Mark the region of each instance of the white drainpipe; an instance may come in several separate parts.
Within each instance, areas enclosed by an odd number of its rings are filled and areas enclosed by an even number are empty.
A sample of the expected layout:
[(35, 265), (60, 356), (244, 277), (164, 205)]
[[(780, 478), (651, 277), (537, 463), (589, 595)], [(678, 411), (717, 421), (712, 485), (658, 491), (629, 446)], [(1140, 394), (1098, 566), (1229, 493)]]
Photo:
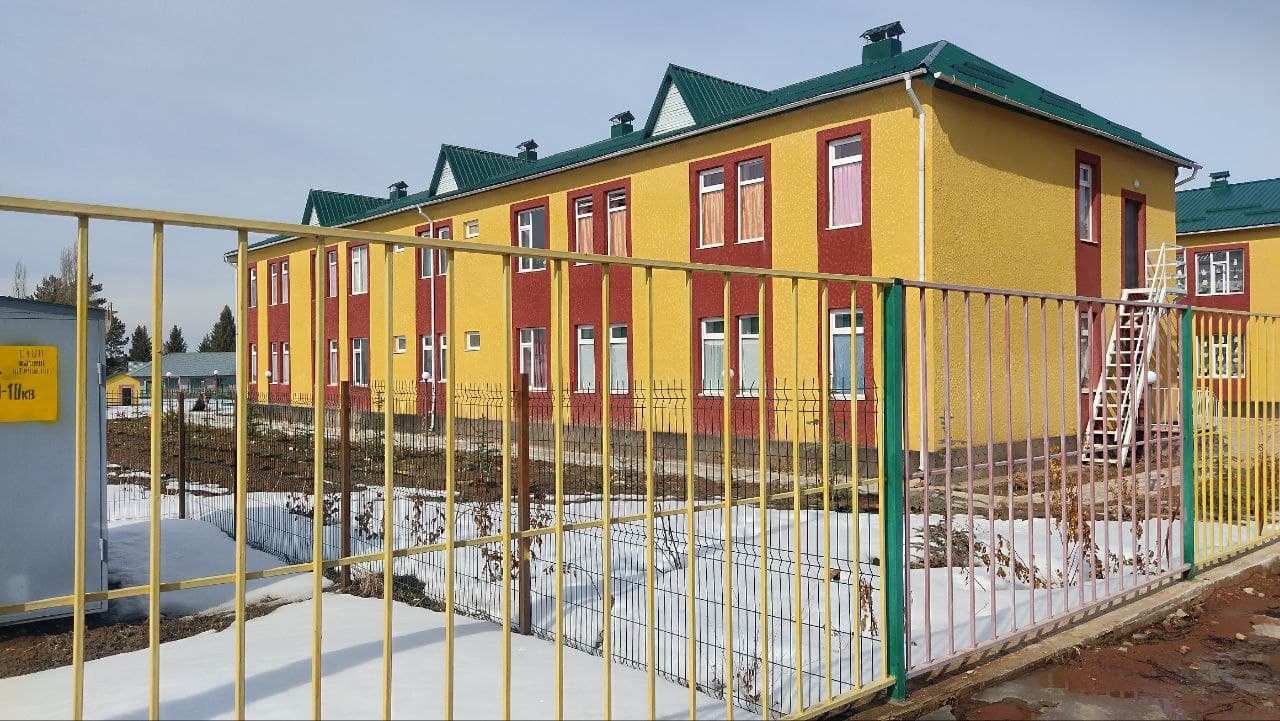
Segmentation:
[[(918, 240), (918, 280), (922, 281), (926, 280), (925, 243), (925, 185), (926, 171), (925, 132), (926, 114), (912, 86), (912, 75), (904, 74), (904, 88), (915, 110), (918, 127), (918, 201), (917, 214), (918, 226), (917, 230)], [(926, 453), (925, 443), (927, 419), (921, 413), (920, 424), (920, 471), (924, 476)], [(924, 303), (924, 296), (922, 292), (920, 301)]]
[[(434, 426), (436, 414), (437, 382), (438, 370), (437, 365), (437, 334), (435, 308), (435, 298), (437, 267), (437, 259), (434, 249), (424, 247), (423, 252), (431, 253), (430, 304), (430, 323), (432, 362), (432, 371), (430, 381), (431, 397), (429, 431), (434, 431)], [(428, 235), (434, 239), (434, 221), (422, 211), (422, 205), (416, 205), (415, 209), (428, 223)], [(421, 344), (419, 344), (419, 355), (421, 352)], [(420, 263), (418, 271), (420, 275)]]

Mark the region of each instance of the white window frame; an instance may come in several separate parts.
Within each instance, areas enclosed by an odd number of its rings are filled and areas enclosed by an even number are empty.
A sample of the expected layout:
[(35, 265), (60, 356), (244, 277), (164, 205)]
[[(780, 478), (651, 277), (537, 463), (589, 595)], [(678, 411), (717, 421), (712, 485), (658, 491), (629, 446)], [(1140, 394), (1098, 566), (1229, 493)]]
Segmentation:
[[(736, 208), (738, 243), (752, 243), (761, 242), (765, 239), (763, 234), (757, 237), (745, 238), (741, 236), (743, 226), (742, 219), (743, 204), (741, 200), (743, 187), (764, 183), (765, 177), (765, 166), (763, 158), (754, 158), (742, 161), (736, 164), (737, 186)], [(760, 171), (760, 177), (755, 179), (743, 180), (742, 175), (744, 167), (759, 163)], [(767, 199), (762, 199), (762, 203), (767, 203)], [(762, 205), (762, 213), (766, 210)]]
[[(420, 248), (419, 259), (419, 278), (423, 279), (427, 279), (432, 277), (435, 271), (435, 260), (436, 250), (432, 248), (424, 248)], [(419, 237), (430, 237), (428, 233), (424, 233)]]
[[(622, 346), (622, 364), (614, 363), (611, 357), (610, 368), (609, 390), (611, 394), (624, 395), (630, 392), (629, 373), (629, 329), (627, 324), (610, 324), (607, 352), (611, 352), (615, 346)], [(613, 376), (621, 372), (621, 383), (614, 384)], [(621, 335), (617, 331), (622, 331)]]
[[(435, 260), (435, 264), (434, 269), (440, 277), (448, 275), (449, 269), (449, 251), (445, 249), (438, 249), (438, 256)], [(437, 238), (449, 240), (452, 239), (452, 233), (450, 225), (440, 228), (437, 232)]]
[(464, 223), (464, 238), (469, 239), (474, 238), (479, 236), (479, 229), (480, 227), (479, 220), (471, 220)]
[[(1244, 249), (1231, 249), (1197, 252), (1195, 256), (1196, 264), (1196, 296), (1219, 296), (1240, 295), (1244, 293), (1245, 280), (1244, 275)], [(1231, 262), (1234, 257), (1239, 257), (1241, 268), (1241, 281), (1239, 290), (1231, 290)], [(1209, 276), (1209, 292), (1201, 292), (1199, 283), (1201, 264), (1208, 262)], [(1220, 261), (1213, 257), (1219, 254), (1225, 255)], [(1222, 290), (1218, 289), (1221, 281)]]
[[(700, 395), (707, 396), (721, 397), (724, 393), (724, 386), (730, 380), (723, 377), (721, 389), (709, 388), (707, 381), (708, 377), (707, 368), (707, 345), (709, 341), (720, 341), (723, 353), (727, 353), (727, 348), (722, 317), (708, 317), (700, 320), (701, 375), (700, 380)], [(721, 322), (720, 331), (716, 332), (708, 330), (711, 323)], [(723, 368), (718, 368), (713, 375), (723, 375)]]
[(279, 272), (277, 263), (272, 262), (268, 264), (269, 268), (269, 306), (273, 306), (278, 304), (278, 276)]
[[(849, 336), (851, 354), (858, 354), (858, 338), (862, 337), (865, 349), (865, 328), (861, 309), (831, 309), (828, 326), (828, 374), (835, 365), (835, 337), (840, 336)], [(863, 390), (859, 392), (858, 361), (863, 360), (865, 369), (865, 357), (853, 357), (850, 369), (850, 393), (832, 391), (832, 397), (841, 400), (848, 400), (851, 392), (858, 400), (865, 400), (865, 392), (866, 378), (862, 378)], [(837, 315), (850, 315), (850, 327), (838, 328), (836, 324)], [(830, 387), (834, 387), (833, 381)]]
[[(593, 393), (596, 389), (596, 377), (597, 365), (595, 357), (595, 327), (591, 325), (578, 325), (575, 331), (575, 345), (577, 368), (575, 383), (575, 392), (582, 393)], [(590, 376), (584, 376), (584, 368), (583, 357), (584, 349), (591, 359)]]
[(351, 276), (350, 281), (351, 295), (360, 295), (368, 293), (368, 245), (362, 245), (351, 249), (350, 258), (350, 270)]
[(481, 342), (480, 331), (472, 330), (465, 333), (465, 351), (479, 351), (481, 348)]
[[(835, 205), (835, 168), (862, 162), (863, 156), (861, 145), (862, 138), (860, 134), (857, 134), (832, 140), (827, 143), (828, 163), (827, 173), (828, 195), (828, 222), (827, 229), (832, 230), (862, 226), (862, 222), (836, 225), (834, 221)], [(844, 158), (836, 158), (836, 147), (852, 144), (858, 142), (859, 152), (855, 155)], [(861, 187), (857, 189), (861, 193)]]
[[(519, 328), (518, 338), (519, 342), (518, 365), (517, 369), (519, 373), (528, 373), (530, 380), (530, 390), (541, 392), (548, 390), (549, 372), (538, 373), (535, 367), (539, 360), (536, 354), (538, 349), (537, 345), (538, 331), (541, 331), (543, 339), (547, 338), (545, 328), (540, 327)], [(526, 351), (528, 351), (528, 363), (526, 368)], [(549, 363), (549, 359), (543, 357), (543, 361)], [(542, 382), (538, 383), (539, 374)]]
[[(1077, 164), (1076, 202), (1076, 234), (1080, 242), (1097, 244), (1097, 230), (1095, 220), (1095, 192), (1096, 174), (1094, 165), (1080, 160)], [(1080, 202), (1082, 191), (1086, 191), (1083, 196), (1087, 199), (1087, 235), (1082, 235), (1080, 231), (1079, 222)]]
[[(721, 247), (725, 244), (723, 236), (725, 232), (722, 221), (722, 238), (720, 243), (707, 244), (703, 237), (703, 196), (718, 191), (722, 193), (722, 203), (726, 201), (723, 194), (725, 190), (724, 175), (724, 167), (704, 169), (698, 173), (699, 195), (698, 220), (698, 248), (708, 248)], [(718, 185), (707, 185), (706, 178), (717, 172), (722, 176)]]
[[(544, 224), (546, 220), (546, 211), (545, 206), (538, 206), (517, 212), (517, 246), (524, 248), (533, 248), (535, 229), (534, 221), (535, 211), (541, 210)], [(518, 272), (534, 272), (546, 270), (546, 260), (542, 258), (537, 258), (522, 256), (518, 258)]]
[[(617, 212), (627, 212), (628, 208), (627, 190), (624, 188), (610, 191), (606, 194), (606, 216), (607, 254), (611, 255), (615, 255), (611, 216)], [(615, 200), (621, 198), (621, 204), (615, 206)]]
[(248, 298), (248, 307), (257, 307), (257, 268), (254, 266), (248, 269), (248, 283), (249, 287)]
[[(1201, 337), (1198, 376), (1204, 378), (1231, 380), (1240, 380), (1246, 378), (1247, 366), (1243, 337), (1235, 333), (1213, 333)], [(1218, 353), (1222, 353), (1224, 367), (1220, 367)], [(1233, 365), (1239, 372), (1234, 372)], [(1238, 359), (1234, 356), (1238, 353)]]
[(256, 343), (250, 343), (250, 372), (251, 382), (257, 383), (258, 369), (258, 356)]
[(434, 339), (431, 334), (424, 334), (420, 336), (420, 374), (419, 376), (420, 382), (434, 381), (435, 359), (435, 354)]
[(284, 260), (280, 262), (280, 304), (289, 304), (289, 260)]
[(327, 385), (337, 385), (340, 373), (340, 361), (338, 347), (338, 341), (335, 339), (328, 339), (327, 374)]
[[(588, 195), (574, 199), (574, 217), (575, 251), (580, 244), (582, 240), (576, 236), (578, 221), (584, 218), (592, 219), (592, 231), (591, 250), (586, 252), (594, 253), (596, 240), (594, 236), (594, 199), (592, 195)], [(586, 262), (576, 262), (575, 265), (586, 265)], [(583, 206), (584, 202), (587, 207), (584, 215)]]
[(403, 335), (394, 336), (395, 354), (402, 354), (407, 352), (407, 337)]
[(447, 364), (448, 356), (448, 343), (446, 334), (440, 334), (438, 345), (438, 360), (437, 365), (439, 372), (438, 383), (446, 383), (448, 370)]
[(326, 251), (327, 275), (327, 297), (332, 298), (336, 298), (338, 294), (338, 252), (336, 248)]
[(368, 356), (368, 338), (353, 338), (351, 346), (351, 366), (352, 384), (361, 387), (369, 387), (369, 374), (370, 367)]
[[(758, 345), (762, 340), (758, 314), (750, 314), (738, 316), (736, 325), (737, 335), (738, 372), (736, 382), (736, 396), (741, 397), (758, 397), (761, 379), (757, 379), (757, 388), (751, 389), (744, 387), (742, 369), (747, 356), (744, 350), (745, 340), (756, 340)], [(749, 333), (744, 330), (745, 322), (755, 318), (757, 327), (755, 333)], [(766, 369), (762, 366), (758, 369), (762, 377)], [(758, 353), (759, 344), (755, 353)]]
[(279, 342), (271, 342), (269, 345), (269, 351), (268, 384), (277, 384), (280, 378), (279, 369)]
[(280, 383), (286, 385), (290, 384), (291, 374), (291, 359), (289, 341), (281, 341), (281, 374)]

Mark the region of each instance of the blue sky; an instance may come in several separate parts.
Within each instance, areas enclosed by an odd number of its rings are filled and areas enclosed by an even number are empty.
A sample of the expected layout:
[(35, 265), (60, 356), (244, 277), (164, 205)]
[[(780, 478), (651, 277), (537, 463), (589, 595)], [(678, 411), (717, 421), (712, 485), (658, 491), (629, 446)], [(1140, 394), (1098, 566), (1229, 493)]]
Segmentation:
[[(0, 194), (299, 221), (309, 187), (378, 195), (402, 178), (416, 191), (428, 184), (439, 143), (450, 142), (506, 152), (533, 136), (546, 154), (603, 137), (610, 115), (625, 109), (646, 114), (666, 63), (673, 62), (767, 89), (859, 63), (862, 29), (898, 18), (907, 27), (907, 48), (944, 38), (1133, 128), (1206, 166), (1193, 188), (1206, 184), (1208, 170), (1229, 169), (1237, 180), (1280, 176), (1280, 97), (1270, 71), (1280, 65), (1280, 2), (867, 2), (681, 2), (615, 3), (520, 3), (154, 2), (5, 2), (0, 21)], [(232, 274), (220, 257), (234, 242), (227, 234), (174, 229), (168, 244), (166, 323), (178, 322), (192, 344), (208, 330), (222, 305), (233, 300)], [(91, 266), (129, 328), (149, 318), (149, 227), (98, 223), (93, 233)], [(14, 261), (23, 259), (33, 280), (55, 268), (59, 249), (74, 239), (74, 220), (0, 214), (0, 294), (8, 293)]]

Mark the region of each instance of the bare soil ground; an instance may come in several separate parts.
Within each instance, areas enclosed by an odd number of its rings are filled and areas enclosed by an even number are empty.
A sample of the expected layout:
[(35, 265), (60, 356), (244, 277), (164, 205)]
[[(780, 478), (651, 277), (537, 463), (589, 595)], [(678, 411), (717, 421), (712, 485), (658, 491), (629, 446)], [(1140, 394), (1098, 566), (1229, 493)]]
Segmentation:
[(1075, 649), (1071, 655), (983, 691), (963, 697), (924, 718), (977, 720), (986, 719), (1131, 718), (1280, 719), (1280, 573), (1260, 573), (1217, 589), (1207, 601), (1169, 614), (1162, 622), (1121, 638), (1112, 638), (1095, 647)]

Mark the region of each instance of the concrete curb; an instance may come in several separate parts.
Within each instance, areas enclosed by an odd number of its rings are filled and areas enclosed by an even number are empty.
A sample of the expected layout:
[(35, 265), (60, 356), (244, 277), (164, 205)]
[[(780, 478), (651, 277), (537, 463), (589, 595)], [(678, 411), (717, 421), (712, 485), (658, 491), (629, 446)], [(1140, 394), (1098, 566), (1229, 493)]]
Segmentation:
[[(1038, 634), (1042, 637), (1004, 653), (1006, 647), (991, 650), (983, 655), (989, 659), (962, 671), (951, 668), (913, 682), (921, 686), (912, 689), (906, 702), (884, 702), (852, 711), (852, 717), (863, 719), (907, 719), (918, 718), (952, 702), (960, 695), (979, 691), (1050, 662), (1077, 647), (1097, 644), (1110, 636), (1123, 636), (1160, 621), (1175, 610), (1200, 602), (1218, 585), (1239, 579), (1259, 570), (1280, 569), (1280, 545), (1271, 542), (1228, 561), (1198, 572), (1195, 579), (1167, 581), (1162, 587), (1139, 594), (1130, 594), (1109, 604), (1110, 608), (1071, 617)], [(847, 711), (829, 717), (846, 716)]]

